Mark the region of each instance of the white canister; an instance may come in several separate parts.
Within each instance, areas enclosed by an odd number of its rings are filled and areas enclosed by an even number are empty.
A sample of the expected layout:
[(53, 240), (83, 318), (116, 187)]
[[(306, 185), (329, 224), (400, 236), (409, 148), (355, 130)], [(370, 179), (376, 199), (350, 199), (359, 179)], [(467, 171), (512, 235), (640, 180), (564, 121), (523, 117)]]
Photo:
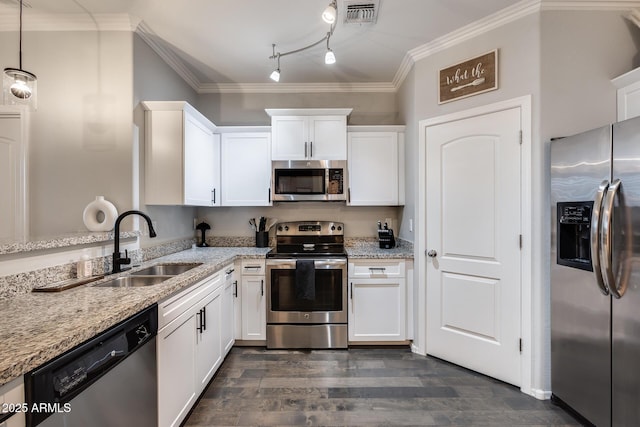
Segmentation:
[(77, 278), (90, 278), (93, 274), (91, 261), (88, 255), (84, 254), (81, 258), (77, 263)]
[(96, 199), (87, 205), (83, 212), (83, 221), (88, 230), (93, 231), (109, 231), (113, 229), (118, 215), (116, 207), (110, 202), (104, 199), (104, 196), (97, 196)]

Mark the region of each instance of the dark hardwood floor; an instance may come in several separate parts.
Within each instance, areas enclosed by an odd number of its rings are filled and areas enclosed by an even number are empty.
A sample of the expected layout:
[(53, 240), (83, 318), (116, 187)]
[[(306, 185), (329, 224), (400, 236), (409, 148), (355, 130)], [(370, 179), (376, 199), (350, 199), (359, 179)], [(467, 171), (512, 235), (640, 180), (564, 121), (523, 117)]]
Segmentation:
[(579, 422), (549, 401), (541, 401), (522, 393), (514, 387), (437, 359), (413, 354), (408, 348), (293, 351), (267, 350), (263, 348), (240, 348), (232, 349), (219, 371), (186, 421), (185, 426), (408, 426), (580, 426)]

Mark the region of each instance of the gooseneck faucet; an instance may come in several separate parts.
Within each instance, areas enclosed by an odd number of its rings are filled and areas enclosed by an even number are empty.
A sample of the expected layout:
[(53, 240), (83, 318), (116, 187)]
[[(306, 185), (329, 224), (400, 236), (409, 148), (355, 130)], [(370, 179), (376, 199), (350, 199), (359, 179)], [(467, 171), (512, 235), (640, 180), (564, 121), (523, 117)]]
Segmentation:
[(156, 237), (156, 233), (153, 227), (151, 219), (148, 215), (138, 210), (129, 210), (119, 215), (115, 222), (114, 233), (114, 252), (112, 258), (112, 274), (123, 271), (121, 266), (130, 264), (131, 260), (128, 256), (126, 249), (125, 252), (125, 256), (121, 257), (119, 245), (120, 235), (120, 223), (127, 215), (136, 214), (142, 216), (147, 222), (149, 230), (149, 235), (151, 238)]

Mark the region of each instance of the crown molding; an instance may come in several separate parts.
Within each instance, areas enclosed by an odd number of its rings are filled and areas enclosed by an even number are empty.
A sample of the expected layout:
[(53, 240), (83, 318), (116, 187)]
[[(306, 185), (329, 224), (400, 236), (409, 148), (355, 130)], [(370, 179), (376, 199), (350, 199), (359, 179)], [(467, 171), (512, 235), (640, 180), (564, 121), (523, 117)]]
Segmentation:
[[(97, 29), (101, 31), (133, 31), (137, 26), (140, 20), (128, 14), (97, 14), (93, 15), (83, 14), (52, 14), (30, 13), (27, 20), (23, 23), (23, 31), (94, 31)], [(16, 12), (16, 16), (5, 14), (0, 15), (0, 31), (19, 31), (19, 23)]]
[[(24, 31), (123, 31), (135, 32), (191, 87), (198, 93), (329, 93), (334, 92), (371, 93), (392, 93), (398, 90), (417, 61), (422, 60), (441, 51), (534, 13), (542, 11), (598, 11), (629, 10), (640, 7), (640, 0), (524, 0), (407, 52), (402, 61), (391, 82), (363, 83), (289, 83), (202, 83), (178, 55), (164, 44), (159, 42), (159, 38), (144, 21), (127, 14), (97, 14), (91, 16), (87, 14), (46, 14), (30, 13), (28, 21), (24, 25)], [(1, 14), (0, 19), (0, 31), (18, 31), (18, 22), (13, 14)]]
[(441, 37), (407, 52), (396, 73), (392, 82), (397, 91), (400, 87), (415, 63), (445, 49), (464, 42), (485, 33), (534, 13), (542, 11), (560, 10), (585, 11), (630, 10), (640, 6), (640, 0), (622, 0), (618, 1), (610, 0), (524, 0)]
[(387, 92), (394, 93), (396, 90), (392, 83), (206, 83), (199, 86), (198, 93), (300, 93), (328, 93), (343, 92), (362, 93), (373, 92), (377, 93), (382, 92)]
[(188, 84), (191, 87), (198, 93), (202, 84), (194, 73), (189, 70), (182, 59), (174, 52), (163, 44), (158, 42), (159, 38), (155, 32), (143, 21), (140, 21), (135, 29), (135, 33), (139, 35), (146, 44), (150, 46), (153, 51)]

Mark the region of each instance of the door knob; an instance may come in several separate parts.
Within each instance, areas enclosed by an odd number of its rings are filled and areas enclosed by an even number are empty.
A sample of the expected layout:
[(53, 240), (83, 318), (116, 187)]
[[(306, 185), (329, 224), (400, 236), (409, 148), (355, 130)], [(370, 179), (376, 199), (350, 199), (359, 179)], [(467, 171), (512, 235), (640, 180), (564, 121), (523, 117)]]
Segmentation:
[(428, 251), (427, 256), (428, 254), (428, 256), (433, 258), (437, 256), (437, 252), (436, 251), (432, 249), (433, 250)]

